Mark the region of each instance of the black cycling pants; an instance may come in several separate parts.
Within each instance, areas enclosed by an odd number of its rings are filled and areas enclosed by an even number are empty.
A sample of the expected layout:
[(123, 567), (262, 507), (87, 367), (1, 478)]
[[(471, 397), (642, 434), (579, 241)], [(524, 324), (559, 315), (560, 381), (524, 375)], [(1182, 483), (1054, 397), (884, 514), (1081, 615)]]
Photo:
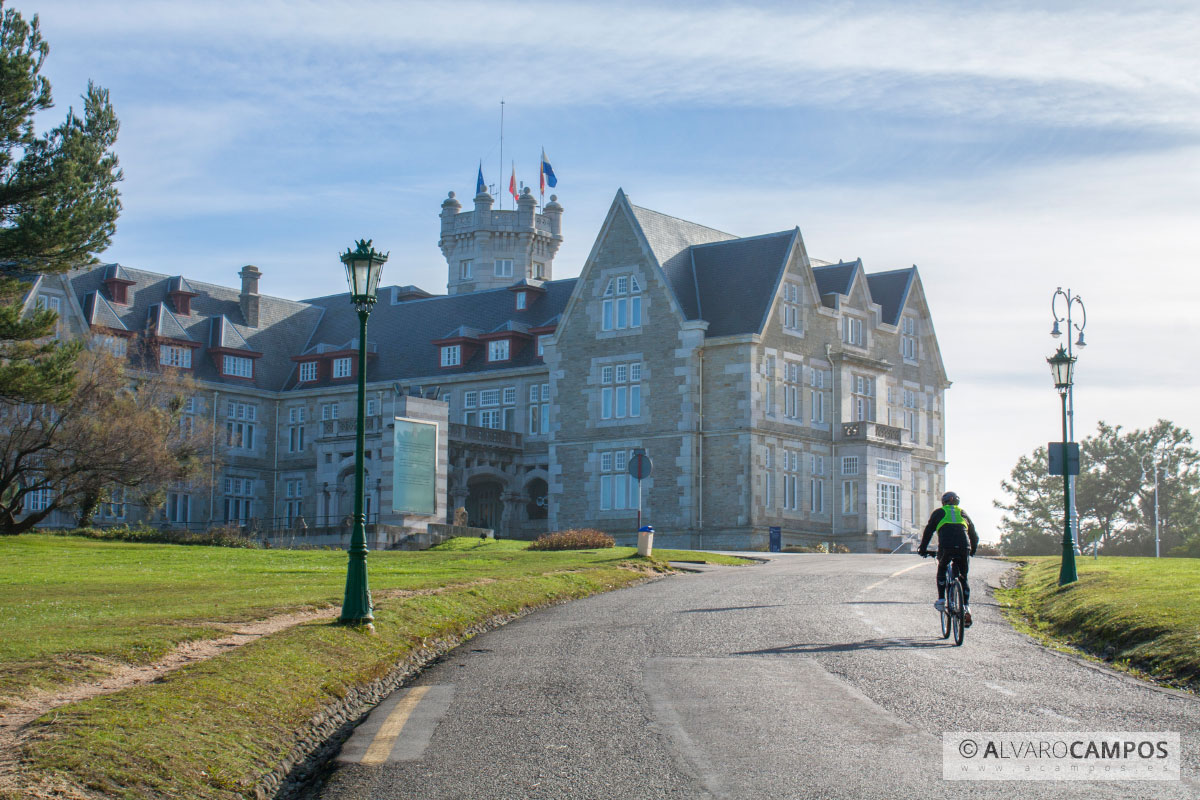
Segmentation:
[(969, 603), (970, 591), (968, 580), (969, 562), (970, 551), (966, 549), (954, 548), (949, 549), (939, 548), (937, 557), (938, 565), (936, 576), (939, 599), (945, 599), (945, 585), (947, 566), (952, 561), (956, 573), (961, 579), (964, 590), (964, 603)]

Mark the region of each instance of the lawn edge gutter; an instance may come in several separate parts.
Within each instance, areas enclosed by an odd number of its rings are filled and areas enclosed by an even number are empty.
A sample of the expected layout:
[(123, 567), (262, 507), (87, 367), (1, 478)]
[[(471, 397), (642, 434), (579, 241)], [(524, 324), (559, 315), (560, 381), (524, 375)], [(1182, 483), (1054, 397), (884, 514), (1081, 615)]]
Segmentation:
[(1067, 637), (1039, 628), (1036, 613), (1029, 613), (1026, 606), (1014, 601), (1014, 595), (1021, 591), (1022, 573), (1034, 563), (1013, 556), (1005, 559), (1014, 565), (1011, 569), (1002, 574), (991, 588), (1002, 615), (1014, 630), (1056, 657), (1067, 659), (1100, 673), (1117, 678), (1142, 688), (1193, 699), (1200, 695), (1200, 685), (1173, 683), (1168, 680), (1158, 678), (1127, 662), (1106, 659), (1102, 654), (1074, 642)]
[(333, 758), (358, 725), (382, 700), (466, 641), (540, 610), (576, 601), (599, 594), (630, 588), (663, 578), (672, 572), (648, 575), (615, 588), (593, 592), (585, 596), (554, 599), (525, 607), (518, 611), (492, 615), (465, 629), (462, 633), (429, 640), (426, 645), (412, 652), (385, 676), (371, 683), (351, 689), (344, 698), (323, 708), (296, 735), (297, 743), (284, 761), (260, 780), (254, 790), (256, 800), (297, 800), (310, 796), (311, 791), (329, 774)]

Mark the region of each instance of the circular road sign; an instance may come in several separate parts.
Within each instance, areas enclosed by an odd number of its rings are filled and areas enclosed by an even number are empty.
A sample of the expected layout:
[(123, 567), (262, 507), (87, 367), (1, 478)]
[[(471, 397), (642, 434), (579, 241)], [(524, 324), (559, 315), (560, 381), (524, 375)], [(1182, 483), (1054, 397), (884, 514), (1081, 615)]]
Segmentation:
[(628, 474), (638, 480), (646, 479), (651, 475), (653, 466), (650, 457), (646, 455), (644, 450), (635, 450), (628, 463), (627, 470)]

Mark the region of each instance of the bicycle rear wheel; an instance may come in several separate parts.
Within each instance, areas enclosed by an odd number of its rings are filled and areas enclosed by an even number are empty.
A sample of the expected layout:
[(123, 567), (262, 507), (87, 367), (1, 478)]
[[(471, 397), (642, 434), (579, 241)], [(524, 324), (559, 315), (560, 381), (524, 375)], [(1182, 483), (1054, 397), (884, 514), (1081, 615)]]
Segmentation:
[(946, 639), (950, 637), (952, 630), (950, 609), (948, 604), (949, 600), (947, 592), (946, 602), (940, 614), (941, 634), (941, 638)]
[(962, 646), (965, 632), (964, 617), (965, 612), (962, 585), (957, 578), (947, 584), (947, 600), (946, 607), (951, 619), (952, 632), (955, 646)]

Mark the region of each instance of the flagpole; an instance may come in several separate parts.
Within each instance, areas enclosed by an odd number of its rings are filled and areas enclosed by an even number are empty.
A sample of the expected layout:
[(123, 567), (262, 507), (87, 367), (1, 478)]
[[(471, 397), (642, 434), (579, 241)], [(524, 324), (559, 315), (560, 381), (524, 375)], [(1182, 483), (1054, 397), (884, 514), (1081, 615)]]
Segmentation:
[[(502, 177), (503, 169), (503, 150), (504, 128), (504, 107), (505, 103), (503, 99), (500, 102), (501, 117), (500, 122), (500, 136), (499, 173)], [(502, 209), (503, 201), (503, 191), (498, 192), (499, 209)]]
[(539, 163), (539, 180), (540, 202), (540, 206), (544, 208), (544, 190), (545, 186), (544, 171), (544, 164), (545, 160), (544, 151), (544, 146), (542, 146)]

